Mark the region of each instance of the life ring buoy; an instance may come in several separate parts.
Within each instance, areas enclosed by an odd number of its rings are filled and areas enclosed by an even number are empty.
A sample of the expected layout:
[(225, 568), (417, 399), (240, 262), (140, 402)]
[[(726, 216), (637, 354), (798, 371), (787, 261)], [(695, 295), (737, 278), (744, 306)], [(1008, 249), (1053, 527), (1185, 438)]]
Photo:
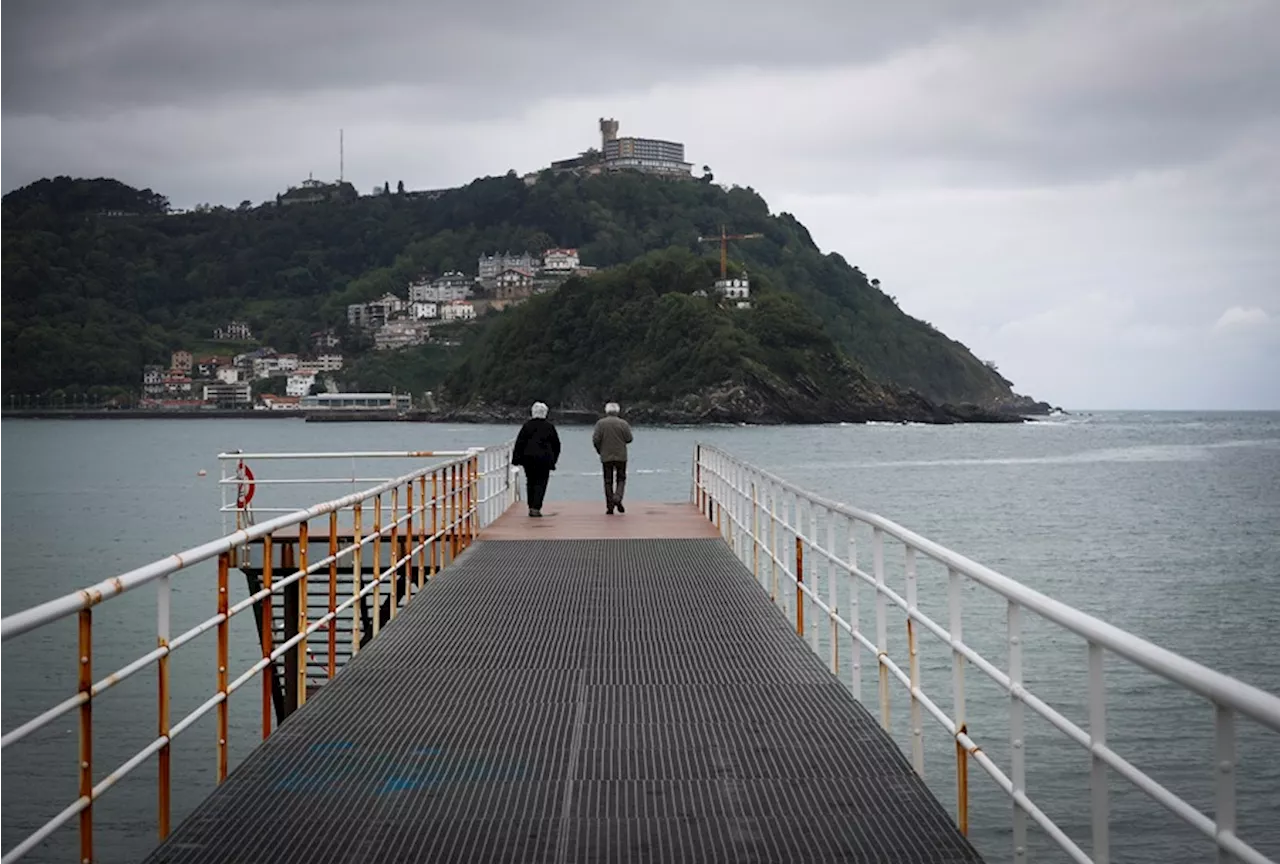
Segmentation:
[(237, 471), (238, 477), (242, 482), (238, 484), (236, 507), (241, 510), (246, 509), (253, 498), (256, 488), (252, 471), (244, 462), (240, 460)]

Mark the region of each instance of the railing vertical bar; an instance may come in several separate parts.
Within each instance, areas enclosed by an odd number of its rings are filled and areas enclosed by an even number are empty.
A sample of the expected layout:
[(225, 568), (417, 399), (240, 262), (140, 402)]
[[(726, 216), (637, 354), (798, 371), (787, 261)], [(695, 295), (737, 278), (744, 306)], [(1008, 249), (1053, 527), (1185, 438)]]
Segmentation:
[(228, 698), (229, 666), (229, 578), (230, 556), (228, 552), (219, 554), (217, 570), (217, 611), (221, 618), (217, 626), (217, 688), (223, 699), (217, 704), (217, 784), (225, 781), (228, 771), (229, 708)]
[(261, 605), (260, 643), (262, 658), (269, 661), (262, 671), (261, 716), (261, 734), (264, 741), (271, 733), (273, 723), (274, 685), (274, 661), (270, 660), (274, 647), (274, 623), (273, 600), (274, 594), (271, 590), (273, 581), (273, 561), (272, 534), (263, 537), (262, 588), (267, 592), (263, 598)]
[(826, 566), (828, 585), (828, 602), (831, 612), (828, 617), (828, 629), (830, 644), (831, 669), (834, 675), (839, 675), (840, 663), (838, 630), (834, 620), (840, 610), (838, 570), (835, 563), (836, 551), (836, 543), (835, 514), (828, 510), (826, 522)]
[(1009, 702), (1009, 718), (1011, 757), (1010, 779), (1012, 784), (1014, 861), (1022, 861), (1027, 859), (1027, 815), (1016, 799), (1025, 794), (1025, 775), (1024, 704), (1022, 700), (1022, 666), (1021, 605), (1009, 600), (1007, 610), (1008, 655), (1010, 687)]
[[(308, 593), (306, 572), (308, 568), (309, 554), (309, 520), (304, 520), (299, 525), (299, 541), (298, 566), (303, 575), (296, 584), (298, 593), (297, 616), (297, 634), (304, 634), (308, 626)], [(307, 701), (307, 687), (309, 636), (300, 639), (295, 648), (297, 684), (297, 707), (301, 707)]]
[[(329, 520), (329, 547), (328, 554), (331, 559), (329, 566), (328, 614), (334, 613), (337, 607), (338, 579), (337, 555), (338, 551), (338, 515), (336, 510), (330, 513)], [(336, 673), (337, 635), (337, 622), (336, 616), (329, 621), (327, 635), (327, 670), (328, 678), (332, 679)]]
[(431, 548), (430, 552), (431, 568), (432, 579), (439, 571), (438, 555), (440, 551), (439, 535), (440, 531), (439, 526), (439, 471), (435, 469), (432, 473), (431, 526)]
[[(953, 568), (948, 568), (949, 630), (952, 642), (953, 718), (958, 734), (967, 734), (966, 706), (964, 680), (964, 670), (965, 658), (959, 646), (963, 645), (963, 628), (962, 583), (960, 574)], [(968, 837), (969, 821), (968, 771), (968, 753), (958, 738), (955, 742), (957, 782), (957, 820), (961, 833)]]
[[(850, 610), (849, 621), (853, 632), (852, 645), (852, 692), (855, 700), (862, 701), (862, 643), (857, 637), (861, 634), (860, 613), (860, 600), (861, 580), (857, 578), (850, 578)], [(847, 559), (851, 569), (857, 569), (858, 565), (856, 529), (856, 522), (851, 518), (847, 518)]]
[(774, 485), (770, 484), (768, 493), (770, 512), (770, 528), (769, 541), (770, 563), (770, 598), (776, 604), (779, 599), (778, 565), (780, 560), (777, 539), (778, 514), (777, 493)]
[(752, 540), (753, 574), (757, 583), (761, 583), (760, 560), (760, 544), (761, 540), (759, 526), (759, 504), (757, 486), (753, 478), (751, 484)]
[(352, 565), (352, 596), (356, 598), (351, 607), (352, 623), (351, 654), (353, 658), (358, 654), (363, 637), (363, 624), (362, 609), (364, 602), (360, 597), (363, 591), (363, 563), (362, 556), (363, 546), (362, 542), (363, 532), (362, 520), (363, 500), (353, 505), (353, 542)]
[[(92, 609), (82, 609), (78, 616), (78, 691), (86, 696), (79, 709), (79, 763), (78, 767), (79, 783), (79, 794), (82, 799), (91, 799), (93, 788), (92, 745), (93, 735), (92, 712)], [(79, 814), (79, 839), (80, 859), (83, 864), (90, 864), (93, 859), (93, 805), (91, 800)]]
[(413, 596), (416, 585), (416, 580), (414, 576), (415, 565), (415, 556), (412, 552), (415, 548), (415, 518), (417, 514), (415, 506), (414, 481), (410, 480), (406, 485), (406, 511), (407, 521), (403, 544), (404, 556), (406, 560), (404, 567), (404, 577), (405, 581), (404, 594), (406, 602)]
[(873, 567), (876, 586), (876, 636), (880, 710), (882, 727), (888, 732), (891, 724), (891, 717), (889, 695), (889, 671), (884, 661), (887, 656), (887, 603), (885, 593), (885, 581), (883, 547), (883, 530), (877, 526), (873, 531), (872, 543)]
[(399, 505), (399, 486), (391, 489), (391, 510), (390, 525), (389, 568), (391, 572), (389, 620), (396, 619), (399, 599), (399, 586), (400, 566), (398, 562), (401, 557), (399, 523), (400, 518)]
[(1088, 646), (1089, 682), (1088, 688), (1089, 708), (1089, 724), (1091, 759), (1090, 785), (1091, 789), (1092, 856), (1094, 864), (1106, 864), (1109, 860), (1108, 778), (1106, 765), (1100, 756), (1098, 748), (1106, 746), (1106, 712), (1103, 650), (1101, 645), (1091, 641)]
[(803, 588), (804, 578), (804, 558), (803, 537), (798, 531), (795, 540), (796, 576), (796, 632), (803, 639), (805, 635), (804, 594)]
[(923, 724), (919, 696), (923, 686), (920, 675), (918, 640), (914, 621), (911, 616), (917, 611), (918, 597), (916, 550), (908, 545), (905, 551), (906, 597), (908, 609), (908, 616), (906, 622), (910, 685), (910, 727), (913, 769), (923, 778), (924, 772)]
[(1234, 836), (1237, 824), (1235, 778), (1236, 758), (1235, 713), (1231, 708), (1220, 704), (1215, 704), (1215, 754), (1217, 779), (1215, 785), (1215, 832), (1218, 843), (1217, 859), (1220, 864), (1236, 860), (1223, 845), (1223, 840)]
[[(157, 786), (158, 826), (159, 839), (163, 841), (169, 834), (171, 821), (171, 744), (165, 739), (158, 752), (158, 782)], [(170, 731), (170, 659), (167, 651), (157, 660), (157, 734), (159, 738), (167, 739)], [(171, 576), (167, 575), (157, 581), (157, 647), (167, 649), (171, 636)]]
[(417, 579), (417, 585), (420, 590), (425, 585), (427, 565), (427, 551), (426, 528), (427, 502), (426, 475), (419, 477), (419, 499), (421, 503), (421, 511), (419, 517), (419, 531), (418, 538), (419, 560)]
[(375, 497), (374, 504), (374, 531), (372, 571), (374, 582), (372, 594), (372, 637), (376, 638), (380, 632), (381, 622), (381, 583), (382, 569), (381, 565), (382, 509), (382, 493), (378, 493)]

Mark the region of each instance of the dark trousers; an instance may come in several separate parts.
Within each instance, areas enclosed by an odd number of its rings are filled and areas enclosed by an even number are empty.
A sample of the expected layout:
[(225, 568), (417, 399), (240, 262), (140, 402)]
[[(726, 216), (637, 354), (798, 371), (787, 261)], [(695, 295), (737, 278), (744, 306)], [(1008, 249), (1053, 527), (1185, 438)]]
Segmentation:
[(606, 503), (611, 507), (616, 504), (622, 502), (626, 483), (626, 461), (606, 461), (602, 463)]
[(526, 477), (527, 502), (530, 509), (540, 510), (545, 497), (551, 471), (550, 466), (542, 463), (530, 463), (523, 466)]

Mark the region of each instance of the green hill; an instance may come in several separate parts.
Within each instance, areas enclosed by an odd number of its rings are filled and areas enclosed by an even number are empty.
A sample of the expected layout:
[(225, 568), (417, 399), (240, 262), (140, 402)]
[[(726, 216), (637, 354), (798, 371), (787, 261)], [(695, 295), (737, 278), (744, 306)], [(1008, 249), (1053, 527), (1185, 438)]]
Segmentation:
[(936, 422), (997, 418), (935, 405), (915, 393), (873, 381), (822, 330), (820, 321), (793, 295), (775, 290), (764, 278), (754, 282), (751, 308), (739, 309), (714, 296), (698, 296), (719, 273), (710, 262), (676, 246), (588, 278), (568, 280), (556, 293), (535, 297), (521, 307), (498, 316), (464, 362), (449, 375), (441, 396), (446, 412), (469, 419), (516, 419), (536, 400), (546, 401), (564, 416), (593, 416), (606, 400), (621, 400), (633, 419), (667, 422), (763, 422), (767, 423), (896, 420)]
[[(799, 303), (817, 329), (874, 380), (914, 389), (934, 402), (1029, 407), (1005, 380), (958, 343), (900, 311), (893, 301), (838, 255), (820, 253), (802, 225), (790, 214), (771, 215), (764, 200), (750, 189), (670, 182), (633, 174), (581, 178), (544, 173), (530, 186), (511, 173), (440, 193), (379, 196), (311, 204), (215, 207), (188, 214), (167, 214), (163, 197), (107, 180), (49, 179), (10, 193), (3, 198), (3, 353), (5, 394), (35, 394), (61, 389), (137, 388), (142, 365), (166, 362), (169, 351), (206, 344), (213, 329), (233, 319), (247, 320), (260, 340), (282, 351), (305, 351), (312, 331), (334, 326), (345, 339), (351, 377), (370, 387), (396, 378), (406, 390), (434, 389), (480, 345), (491, 351), (484, 321), (451, 353), (434, 346), (403, 351), (403, 365), (379, 356), (359, 359), (359, 341), (346, 331), (345, 306), (392, 291), (402, 295), (411, 277), (457, 269), (472, 273), (480, 253), (564, 246), (580, 248), (583, 263), (603, 268), (628, 263), (650, 252), (678, 247), (711, 267), (719, 250), (696, 239), (726, 225), (731, 232), (760, 232), (764, 238), (730, 245), (730, 259), (748, 271), (753, 283)], [(531, 320), (572, 289), (498, 316)], [(472, 363), (449, 380), (454, 391), (465, 387), (484, 368)]]

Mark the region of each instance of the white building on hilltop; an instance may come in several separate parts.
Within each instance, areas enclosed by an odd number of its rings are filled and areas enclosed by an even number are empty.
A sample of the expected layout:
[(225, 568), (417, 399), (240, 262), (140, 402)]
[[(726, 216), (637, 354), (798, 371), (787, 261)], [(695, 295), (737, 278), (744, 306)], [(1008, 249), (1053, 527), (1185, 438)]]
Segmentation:
[(726, 278), (715, 280), (714, 290), (727, 300), (735, 304), (737, 308), (750, 308), (749, 289), (749, 281), (745, 278)]

